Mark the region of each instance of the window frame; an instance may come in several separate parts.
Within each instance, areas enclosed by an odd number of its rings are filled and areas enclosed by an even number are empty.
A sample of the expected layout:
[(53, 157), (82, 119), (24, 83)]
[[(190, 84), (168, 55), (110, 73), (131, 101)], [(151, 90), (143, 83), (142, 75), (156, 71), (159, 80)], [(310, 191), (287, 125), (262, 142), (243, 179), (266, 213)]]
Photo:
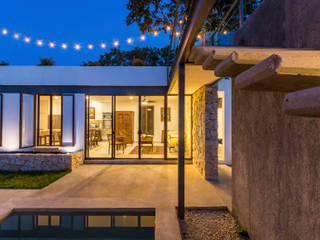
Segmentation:
[[(37, 132), (36, 125), (36, 116), (37, 112), (36, 99), (36, 94), (21, 92), (20, 93), (20, 104), (19, 129), (19, 147), (20, 149), (34, 147), (36, 144), (36, 130)], [(30, 95), (34, 97), (34, 106), (33, 123), (33, 128), (34, 126), (33, 133), (33, 144), (28, 146), (22, 146), (22, 132), (23, 114), (23, 95)]]
[[(37, 111), (37, 115), (38, 113), (37, 120), (37, 136), (36, 143), (37, 141), (37, 146), (50, 147), (71, 147), (75, 146), (75, 129), (74, 131), (75, 125), (75, 98), (74, 94), (38, 94), (37, 97), (37, 104), (38, 102)], [(39, 137), (40, 131), (39, 132), (40, 120), (40, 97), (42, 96), (49, 96), (50, 98), (50, 128), (49, 130), (50, 134), (49, 141), (49, 145), (40, 145)], [(67, 96), (71, 96), (73, 101), (72, 108), (73, 112), (72, 113), (72, 145), (64, 145), (63, 142), (63, 97)], [(60, 96), (61, 98), (61, 121), (60, 119), (61, 125), (61, 131), (60, 144), (58, 145), (53, 145), (52, 142), (52, 109), (53, 97), (56, 96)]]

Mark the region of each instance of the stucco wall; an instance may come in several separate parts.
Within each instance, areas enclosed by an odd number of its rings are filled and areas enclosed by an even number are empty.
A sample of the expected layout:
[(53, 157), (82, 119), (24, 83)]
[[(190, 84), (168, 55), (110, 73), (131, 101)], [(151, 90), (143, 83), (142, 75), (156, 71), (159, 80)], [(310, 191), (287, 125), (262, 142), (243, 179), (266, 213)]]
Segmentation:
[(218, 145), (217, 120), (217, 106), (218, 102), (217, 87), (216, 85), (205, 85), (196, 91), (193, 95), (193, 163), (203, 177), (208, 180), (214, 180), (218, 178), (218, 157), (217, 153)]
[[(239, 220), (241, 225), (247, 229), (252, 239), (264, 240), (279, 239), (320, 239), (320, 183), (319, 179), (320, 173), (320, 119), (288, 116), (282, 110), (282, 104), (285, 94), (278, 92), (261, 92), (232, 89), (232, 121), (233, 195), (233, 212)], [(314, 40), (319, 39), (320, 31), (320, 0), (302, 0), (264, 0), (263, 4), (235, 36), (234, 41), (235, 45), (319, 48), (320, 42)]]

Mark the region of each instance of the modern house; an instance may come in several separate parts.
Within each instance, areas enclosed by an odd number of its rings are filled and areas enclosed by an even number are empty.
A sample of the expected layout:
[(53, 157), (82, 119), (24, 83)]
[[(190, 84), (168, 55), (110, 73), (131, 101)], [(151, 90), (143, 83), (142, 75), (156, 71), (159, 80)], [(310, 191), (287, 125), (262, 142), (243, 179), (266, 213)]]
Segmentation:
[[(0, 168), (8, 170), (55, 170), (67, 168), (84, 163), (147, 162), (157, 162), (161, 163), (176, 162), (178, 155), (178, 107), (177, 84), (168, 87), (168, 74), (170, 69), (166, 67), (148, 67), (144, 66), (130, 67), (82, 67), (56, 66), (52, 67), (36, 66), (2, 66), (0, 70), (1, 116), (1, 141)], [(212, 149), (216, 164), (220, 161), (231, 165), (231, 82), (228, 78), (222, 80), (211, 89), (211, 106), (204, 105), (206, 94), (204, 88), (217, 80), (212, 71), (203, 71), (202, 66), (186, 65), (185, 114), (185, 158), (196, 163), (206, 148), (209, 153)], [(210, 111), (217, 113), (212, 119), (211, 129), (217, 134), (212, 136), (218, 147), (202, 145), (202, 138), (206, 137), (201, 127), (206, 120), (203, 116)]]

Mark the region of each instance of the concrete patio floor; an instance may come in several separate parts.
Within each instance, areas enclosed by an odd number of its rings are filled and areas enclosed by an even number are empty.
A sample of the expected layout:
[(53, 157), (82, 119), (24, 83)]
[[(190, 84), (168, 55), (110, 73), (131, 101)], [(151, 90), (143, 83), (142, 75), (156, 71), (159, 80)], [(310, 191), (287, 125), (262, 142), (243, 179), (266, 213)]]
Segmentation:
[[(40, 190), (0, 190), (0, 217), (5, 215), (14, 208), (156, 208), (156, 239), (180, 239), (179, 226), (176, 216), (175, 208), (177, 204), (177, 165), (84, 165), (45, 188)], [(205, 181), (198, 172), (192, 165), (186, 165), (186, 207), (222, 207), (226, 206), (231, 210), (231, 168), (225, 165), (219, 165), (219, 181), (215, 182)]]

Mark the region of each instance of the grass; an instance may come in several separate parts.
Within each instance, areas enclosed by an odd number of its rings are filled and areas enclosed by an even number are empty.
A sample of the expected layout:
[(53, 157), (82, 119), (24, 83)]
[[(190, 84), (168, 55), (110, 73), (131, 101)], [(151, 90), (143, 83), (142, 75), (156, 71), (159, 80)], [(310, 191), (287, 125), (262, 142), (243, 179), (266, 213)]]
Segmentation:
[(70, 170), (65, 170), (67, 171), (59, 171), (45, 172), (41, 171), (33, 172), (16, 172), (0, 171), (0, 189), (40, 189), (47, 186), (62, 177), (71, 172)]

